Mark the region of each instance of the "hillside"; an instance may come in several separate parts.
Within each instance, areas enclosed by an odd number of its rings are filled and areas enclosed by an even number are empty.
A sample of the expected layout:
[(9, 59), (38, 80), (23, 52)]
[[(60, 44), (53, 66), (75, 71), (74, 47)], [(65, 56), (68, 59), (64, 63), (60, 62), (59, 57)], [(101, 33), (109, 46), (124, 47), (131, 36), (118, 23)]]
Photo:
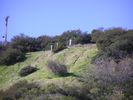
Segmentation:
[[(79, 45), (68, 48), (60, 52), (52, 55), (50, 51), (48, 51), (30, 52), (26, 54), (27, 59), (23, 62), (17, 63), (13, 65), (7, 66), (0, 66), (0, 89), (6, 89), (10, 86), (19, 81), (23, 80), (27, 80), (28, 82), (37, 83), (41, 85), (42, 87), (47, 84), (52, 83), (59, 85), (65, 85), (63, 84), (72, 85), (80, 85), (80, 83), (77, 78), (78, 77), (82, 74), (89, 68), (92, 57), (96, 55), (97, 51), (95, 44), (91, 44), (89, 45), (85, 45), (81, 46)], [(66, 65), (70, 74), (69, 76), (65, 77), (60, 77), (55, 75), (51, 72), (49, 70), (47, 67), (47, 63), (49, 60), (53, 60)], [(29, 75), (25, 77), (20, 77), (18, 73), (24, 67), (28, 65), (31, 65), (36, 66), (39, 70), (34, 73)], [(70, 83), (72, 84), (69, 84)]]

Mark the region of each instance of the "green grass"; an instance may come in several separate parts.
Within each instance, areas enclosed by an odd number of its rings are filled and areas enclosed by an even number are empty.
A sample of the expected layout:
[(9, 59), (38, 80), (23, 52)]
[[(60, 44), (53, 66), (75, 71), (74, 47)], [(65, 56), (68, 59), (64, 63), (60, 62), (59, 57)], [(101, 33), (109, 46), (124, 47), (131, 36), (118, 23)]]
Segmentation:
[[(17, 63), (13, 65), (9, 66), (4, 66), (0, 65), (0, 89), (5, 89), (12, 85), (13, 84), (21, 80), (26, 80), (29, 82), (36, 82), (43, 86), (46, 84), (53, 83), (59, 85), (65, 85), (63, 84), (72, 85), (80, 85), (80, 84), (75, 76), (72, 75), (76, 75), (80, 76), (83, 72), (84, 73), (86, 69), (90, 66), (91, 66), (90, 62), (93, 56), (95, 56), (97, 52), (96, 46), (94, 45), (89, 45), (91, 46), (81, 47), (72, 47), (64, 50), (60, 52), (55, 54), (51, 54), (50, 51), (49, 51), (31, 52), (26, 54), (27, 59), (23, 62)], [(60, 77), (55, 75), (51, 72), (49, 70), (47, 67), (47, 64), (48, 60), (54, 60), (60, 63), (62, 63), (66, 65), (68, 69), (69, 72), (74, 74), (66, 77)], [(36, 66), (39, 70), (34, 73), (29, 75), (25, 77), (20, 77), (18, 73), (24, 67), (28, 65), (31, 65)]]

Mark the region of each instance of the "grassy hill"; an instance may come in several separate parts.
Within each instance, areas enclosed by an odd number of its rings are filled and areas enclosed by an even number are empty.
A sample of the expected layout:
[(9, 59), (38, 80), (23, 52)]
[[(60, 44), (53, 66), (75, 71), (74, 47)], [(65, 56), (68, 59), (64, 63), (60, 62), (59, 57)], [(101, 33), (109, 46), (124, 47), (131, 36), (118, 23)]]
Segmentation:
[[(47, 84), (53, 83), (59, 85), (65, 85), (63, 84), (70, 85), (79, 85), (79, 87), (81, 83), (77, 80), (77, 77), (81, 75), (91, 66), (90, 62), (92, 58), (92, 57), (96, 55), (97, 51), (96, 45), (92, 44), (88, 45), (80, 46), (74, 46), (70, 48), (68, 48), (58, 53), (54, 54), (53, 54), (49, 51), (30, 52), (26, 54), (27, 59), (23, 62), (17, 63), (13, 65), (9, 66), (0, 66), (0, 89), (6, 89), (10, 86), (17, 82), (22, 80), (26, 80), (30, 83), (37, 83), (41, 85), (42, 87)], [(47, 67), (47, 63), (50, 59), (51, 60), (61, 63), (65, 64), (67, 66), (69, 73), (72, 73), (69, 76), (65, 77), (60, 77), (53, 74)], [(31, 65), (36, 66), (39, 70), (25, 77), (20, 77), (19, 75), (19, 71), (24, 67), (28, 65)]]

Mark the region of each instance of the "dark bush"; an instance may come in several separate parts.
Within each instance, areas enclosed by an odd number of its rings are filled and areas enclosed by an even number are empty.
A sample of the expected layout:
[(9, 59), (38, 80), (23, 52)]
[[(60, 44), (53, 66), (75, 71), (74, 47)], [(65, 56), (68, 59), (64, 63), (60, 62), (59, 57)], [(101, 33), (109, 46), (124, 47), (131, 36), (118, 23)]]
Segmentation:
[(40, 45), (39, 41), (36, 40), (38, 39), (30, 37), (23, 34), (21, 34), (16, 36), (12, 39), (12, 40), (10, 44), (12, 48), (15, 48), (21, 50), (23, 52), (29, 52), (36, 51), (40, 50), (40, 46), (38, 45)]
[(119, 29), (115, 28), (117, 29), (106, 30), (100, 37), (97, 41), (97, 46), (100, 51), (100, 54), (102, 51), (104, 55), (105, 54), (108, 56), (116, 58), (121, 58), (132, 53), (133, 53), (133, 31), (129, 30), (131, 31), (125, 31), (121, 29)]
[(100, 36), (101, 35), (104, 33), (102, 30), (98, 29), (94, 29), (93, 31), (92, 29), (91, 36), (91, 41), (95, 43), (96, 43), (98, 39)]
[(82, 87), (78, 86), (69, 86), (65, 85), (61, 86), (61, 87), (52, 83), (53, 84), (48, 84), (45, 88), (45, 93), (56, 94), (57, 94), (57, 93), (65, 96), (69, 96), (75, 98), (74, 100), (91, 100), (90, 97), (89, 95), (88, 97), (88, 92), (89, 92), (86, 88), (85, 86), (80, 86)]
[(6, 96), (1, 99), (3, 100), (15, 100), (11, 97)]
[(89, 94), (89, 90), (87, 90), (87, 87), (81, 86), (82, 87), (78, 86), (65, 86), (59, 91), (61, 94), (68, 95), (74, 97), (76, 97), (76, 100), (92, 100), (88, 94)]
[(64, 76), (68, 74), (67, 69), (67, 67), (65, 65), (61, 64), (58, 63), (53, 61), (49, 61), (47, 65), (47, 66), (55, 75)]
[(58, 43), (60, 45), (64, 45), (66, 48), (69, 44), (69, 40), (71, 39), (72, 41), (72, 45), (79, 44), (85, 44), (90, 43), (91, 39), (90, 33), (89, 35), (87, 32), (83, 32), (80, 30), (71, 30), (63, 32), (63, 34), (58, 36), (53, 37), (53, 43)]
[(37, 40), (37, 44), (40, 49), (43, 50), (49, 50), (50, 48), (50, 44), (52, 40), (52, 37), (44, 35), (45, 36), (40, 36), (35, 40)]
[(36, 67), (29, 66), (25, 66), (27, 67), (22, 68), (19, 73), (19, 75), (23, 77), (24, 76), (26, 76), (38, 70)]
[(59, 44), (58, 47), (56, 45), (53, 49), (53, 53), (57, 53), (67, 48), (66, 47), (66, 46), (62, 44)]
[(86, 33), (82, 34), (82, 39), (80, 44), (86, 44), (91, 43), (91, 35)]
[(20, 61), (23, 61), (25, 58), (25, 54), (20, 51), (20, 50), (15, 49), (8, 47), (10, 48), (7, 48), (4, 52), (4, 50), (0, 52), (1, 56), (0, 57), (0, 64), (6, 65), (10, 65)]
[(50, 36), (40, 36), (37, 38), (30, 37), (23, 34), (18, 35), (13, 37), (13, 38), (10, 43), (9, 43), (12, 48), (18, 49), (22, 51), (23, 52), (30, 52), (42, 50), (49, 50), (50, 48), (50, 44), (56, 45), (54, 44), (57, 43), (59, 44), (59, 47), (54, 48), (54, 51), (57, 52), (61, 50), (62, 50), (68, 46), (70, 38), (71, 40), (72, 38), (72, 45), (77, 44), (86, 44), (91, 42), (91, 38), (90, 34), (86, 33), (88, 32), (83, 32), (80, 30), (72, 30), (64, 32), (63, 31), (62, 35), (52, 37)]
[(63, 32), (62, 36), (61, 34), (61, 39), (65, 40), (61, 42), (63, 42), (67, 43), (68, 46), (68, 44), (69, 39), (72, 39), (72, 45), (81, 43), (82, 41), (82, 37), (83, 35), (81, 30), (68, 30), (70, 31)]
[[(132, 87), (133, 83), (133, 77), (132, 79), (133, 73), (133, 57), (128, 57), (127, 55), (127, 57), (122, 59), (117, 62), (113, 59), (111, 58), (102, 59), (96, 62), (95, 61), (95, 66), (91, 72), (92, 74), (93, 78), (97, 80), (100, 87), (101, 88), (105, 88), (110, 87), (109, 91), (112, 92), (110, 91), (114, 90), (114, 86), (115, 87), (120, 90), (118, 91), (120, 92), (121, 90), (121, 94), (122, 93), (128, 98), (133, 95), (132, 89), (133, 89)], [(107, 93), (108, 91), (106, 90), (105, 92)], [(88, 79), (90, 79), (89, 77)]]
[[(41, 88), (36, 84), (26, 82), (28, 81), (22, 80), (24, 81), (18, 81), (20, 82), (16, 83), (8, 89), (4, 91), (0, 91), (0, 100), (27, 100), (25, 99), (24, 98), (24, 97), (30, 94), (33, 94), (40, 91), (39, 89)], [(30, 91), (34, 90), (33, 93)]]
[(113, 43), (117, 41), (116, 37), (117, 38), (120, 37), (126, 33), (123, 29), (115, 28), (113, 29), (105, 30), (103, 34), (101, 34), (97, 41), (97, 45), (99, 50), (106, 51), (107, 51), (108, 47)]
[(0, 100), (92, 100), (87, 96), (88, 92), (85, 91), (83, 87), (83, 89), (77, 86), (71, 87), (73, 86), (64, 86), (61, 88), (60, 86), (53, 84), (44, 85), (46, 86), (42, 89), (42, 86), (40, 89), (40, 86), (34, 83), (29, 83), (26, 81), (19, 81), (19, 82), (10, 87), (6, 90), (4, 91), (0, 91)]

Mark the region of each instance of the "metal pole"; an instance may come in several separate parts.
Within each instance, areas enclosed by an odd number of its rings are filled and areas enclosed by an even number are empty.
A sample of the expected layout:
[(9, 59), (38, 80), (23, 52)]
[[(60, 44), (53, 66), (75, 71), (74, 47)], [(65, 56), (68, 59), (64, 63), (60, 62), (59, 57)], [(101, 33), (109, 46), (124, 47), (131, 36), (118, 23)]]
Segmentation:
[(7, 40), (8, 28), (8, 21), (9, 17), (8, 15), (5, 19), (5, 41), (4, 45), (6, 46), (7, 44)]
[(6, 25), (5, 34), (5, 43), (4, 43), (6, 47), (7, 43), (7, 27)]

